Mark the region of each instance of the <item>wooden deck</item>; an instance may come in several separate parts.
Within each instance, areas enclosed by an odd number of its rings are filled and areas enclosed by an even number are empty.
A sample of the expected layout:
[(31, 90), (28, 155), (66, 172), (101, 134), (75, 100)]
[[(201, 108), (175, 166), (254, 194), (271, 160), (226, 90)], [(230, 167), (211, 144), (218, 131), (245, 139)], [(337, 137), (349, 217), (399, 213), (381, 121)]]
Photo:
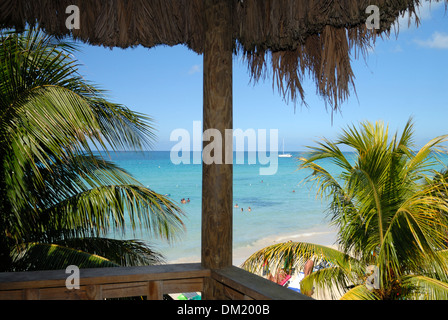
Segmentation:
[(66, 286), (66, 280), (69, 274), (65, 274), (65, 270), (9, 273), (0, 273), (0, 300), (96, 300), (140, 296), (146, 297), (150, 300), (162, 300), (164, 294), (189, 292), (203, 292), (204, 285), (209, 283), (224, 295), (217, 299), (240, 300), (309, 300), (310, 298), (283, 287), (265, 279), (233, 266), (218, 270), (205, 269), (199, 264), (177, 264), (156, 266), (113, 268), (80, 269), (80, 288), (69, 290)]

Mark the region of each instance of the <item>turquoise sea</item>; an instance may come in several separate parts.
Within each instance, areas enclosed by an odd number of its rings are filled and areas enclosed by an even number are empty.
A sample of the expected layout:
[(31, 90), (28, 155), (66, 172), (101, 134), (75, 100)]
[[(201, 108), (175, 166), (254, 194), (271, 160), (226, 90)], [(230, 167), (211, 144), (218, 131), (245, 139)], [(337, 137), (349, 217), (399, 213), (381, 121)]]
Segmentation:
[[(234, 204), (238, 204), (238, 208), (234, 208), (233, 225), (233, 236), (234, 252), (246, 248), (247, 254), (252, 253), (250, 249), (265, 238), (271, 243), (274, 239), (282, 239), (286, 235), (311, 235), (315, 233), (325, 233), (328, 229), (328, 219), (326, 215), (326, 202), (316, 195), (316, 191), (312, 185), (306, 183), (302, 180), (309, 175), (310, 171), (298, 170), (298, 158), (306, 153), (290, 152), (294, 157), (288, 158), (278, 158), (278, 169), (276, 175), (260, 175), (259, 168), (267, 166), (259, 164), (248, 164), (248, 154), (244, 154), (244, 162), (241, 155), (234, 154), (234, 163), (237, 156), (241, 164), (234, 164), (234, 193), (233, 197)], [(152, 238), (146, 233), (134, 232), (129, 229), (124, 237), (130, 239), (141, 239), (146, 241), (162, 252), (168, 262), (191, 261), (200, 261), (201, 227), (201, 182), (202, 168), (201, 164), (172, 164), (169, 151), (150, 152), (119, 152), (111, 153), (110, 159), (131, 174), (144, 185), (161, 194), (167, 195), (181, 207), (185, 214), (184, 220), (186, 231), (177, 242), (171, 244)], [(189, 198), (191, 202), (184, 204), (179, 203), (182, 198)], [(337, 168), (327, 166), (328, 170), (336, 172)], [(115, 234), (114, 237), (122, 237), (122, 234)], [(251, 207), (250, 213), (247, 207)]]

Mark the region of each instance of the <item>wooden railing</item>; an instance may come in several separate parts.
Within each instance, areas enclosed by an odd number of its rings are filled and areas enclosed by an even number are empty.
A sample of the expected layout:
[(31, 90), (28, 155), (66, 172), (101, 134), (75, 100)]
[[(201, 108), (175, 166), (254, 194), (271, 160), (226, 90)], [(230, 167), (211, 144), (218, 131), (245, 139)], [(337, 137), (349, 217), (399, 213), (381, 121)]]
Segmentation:
[(241, 300), (245, 299), (266, 300), (302, 300), (310, 298), (278, 285), (272, 282), (236, 267), (231, 267), (218, 270), (211, 270), (205, 269), (199, 264), (176, 264), (155, 266), (112, 268), (80, 269), (80, 284), (79, 289), (69, 289), (66, 285), (67, 275), (64, 270), (50, 271), (0, 273), (0, 300), (96, 300), (140, 296), (146, 297), (150, 300), (162, 300), (164, 294), (190, 292), (203, 292), (204, 283), (220, 286), (220, 291), (225, 295), (219, 299)]

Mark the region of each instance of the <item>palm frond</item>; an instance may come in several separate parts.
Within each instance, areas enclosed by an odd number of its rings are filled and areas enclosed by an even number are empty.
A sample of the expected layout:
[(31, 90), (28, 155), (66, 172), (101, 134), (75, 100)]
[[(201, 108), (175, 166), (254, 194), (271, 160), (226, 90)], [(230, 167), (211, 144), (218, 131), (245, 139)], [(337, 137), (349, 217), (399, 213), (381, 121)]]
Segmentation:
[(325, 291), (328, 296), (329, 293), (330, 298), (334, 298), (347, 291), (347, 288), (355, 283), (358, 284), (360, 281), (359, 276), (356, 272), (349, 271), (345, 268), (335, 266), (318, 270), (313, 272), (302, 280), (300, 284), (301, 286), (301, 292), (316, 292), (318, 295), (321, 290)]
[(16, 157), (18, 163), (16, 170), (25, 166), (25, 161), (31, 163), (36, 177), (42, 180), (39, 174), (39, 169), (36, 164), (36, 160), (45, 167), (50, 167), (52, 163), (52, 158), (56, 156), (61, 162), (68, 157), (91, 150), (90, 138), (95, 138), (104, 146), (99, 135), (99, 126), (88, 105), (83, 98), (62, 87), (49, 86), (33, 90), (32, 95), (21, 101), (14, 110), (14, 115), (9, 124), (7, 131), (11, 141), (13, 153), (12, 157)]
[(373, 291), (368, 290), (366, 286), (364, 285), (358, 285), (353, 288), (344, 294), (341, 298), (341, 300), (380, 300), (380, 297)]
[[(7, 233), (9, 242), (24, 243), (16, 255), (22, 264), (34, 269), (31, 257), (36, 257), (36, 262), (54, 256), (56, 267), (62, 267), (66, 257), (79, 257), (81, 264), (84, 252), (63, 247), (56, 241), (67, 241), (80, 237), (89, 237), (91, 244), (102, 241), (103, 248), (120, 250), (119, 242), (91, 237), (103, 235), (112, 229), (124, 231), (128, 226), (133, 230), (139, 227), (148, 229), (150, 234), (172, 241), (183, 228), (182, 211), (172, 201), (143, 186), (122, 169), (94, 154), (93, 150), (126, 149), (143, 150), (151, 147), (155, 138), (153, 120), (149, 117), (132, 111), (126, 107), (107, 101), (104, 92), (84, 79), (78, 72), (78, 65), (73, 55), (77, 45), (44, 35), (41, 31), (31, 30), (20, 33), (1, 30), (0, 35), (0, 155), (0, 195), (2, 214), (0, 218), (2, 243)], [(121, 242), (121, 263), (145, 263), (156, 262), (162, 258), (142, 243), (135, 241)], [(91, 261), (86, 254), (85, 261)], [(130, 254), (133, 249), (137, 255)]]
[(111, 231), (117, 230), (124, 231), (128, 225), (133, 231), (138, 228), (148, 230), (152, 236), (172, 241), (179, 237), (184, 227), (181, 217), (181, 209), (166, 197), (144, 187), (136, 185), (110, 185), (97, 187), (75, 195), (42, 212), (42, 216), (46, 217), (44, 221), (45, 230), (72, 230), (78, 235), (86, 236), (93, 232), (99, 236)]
[(443, 135), (432, 139), (428, 142), (421, 148), (418, 151), (409, 161), (406, 166), (407, 172), (432, 172), (431, 168), (436, 164), (436, 159), (432, 160), (430, 155), (434, 156), (435, 154), (440, 153), (445, 149), (442, 144), (448, 140), (448, 135)]
[(79, 268), (93, 268), (116, 267), (119, 265), (108, 260), (108, 259), (79, 250), (55, 244), (35, 243), (24, 243), (15, 247), (12, 252), (13, 258), (15, 265), (16, 271), (49, 270), (56, 270), (65, 269), (71, 265), (75, 265)]
[(402, 286), (409, 289), (408, 291), (410, 292), (408, 298), (412, 298), (420, 300), (448, 300), (448, 283), (432, 278), (420, 275), (408, 275), (402, 279)]
[(57, 241), (56, 244), (93, 254), (108, 259), (108, 260), (121, 266), (140, 266), (161, 264), (165, 263), (165, 259), (163, 255), (155, 250), (155, 249), (145, 242), (140, 240), (124, 240), (105, 238), (94, 237), (92, 238), (70, 238)]
[[(433, 165), (437, 163), (436, 153), (443, 151), (442, 144), (448, 140), (447, 134), (433, 139), (416, 152), (413, 151), (413, 119), (409, 119), (400, 135), (390, 135), (388, 126), (381, 122), (363, 122), (359, 127), (351, 126), (344, 130), (336, 142), (325, 140), (312, 149), (308, 159), (302, 159), (301, 169), (311, 169), (312, 173), (307, 181), (317, 183), (317, 193), (323, 196), (327, 196), (330, 201), (329, 211), (332, 216), (332, 222), (338, 226), (338, 244), (343, 251), (359, 258), (360, 265), (358, 275), (361, 275), (362, 265), (376, 265), (379, 269), (381, 290), (375, 293), (369, 293), (361, 286), (348, 293), (348, 297), (369, 298), (375, 297), (397, 299), (394, 295), (400, 292), (396, 287), (402, 277), (410, 274), (432, 277), (443, 283), (447, 278), (447, 260), (443, 250), (447, 250), (448, 216), (448, 190), (446, 176), (443, 172), (434, 175)], [(321, 159), (331, 159), (341, 172), (337, 176), (316, 162)], [(354, 150), (354, 161), (347, 161), (345, 155), (339, 151), (339, 144)], [(303, 282), (310, 287), (311, 283), (325, 283), (328, 277), (321, 277), (317, 273)]]
[(111, 103), (103, 98), (90, 98), (88, 101), (94, 114), (99, 124), (101, 134), (107, 144), (114, 150), (140, 150), (151, 149), (156, 139), (155, 130), (155, 121), (149, 116), (132, 111), (125, 107), (118, 104)]
[(254, 253), (242, 264), (242, 268), (254, 273), (259, 273), (262, 271), (263, 265), (268, 264), (269, 268), (273, 270), (282, 269), (290, 269), (295, 268), (299, 270), (303, 268), (307, 260), (314, 258), (315, 261), (324, 260), (347, 270), (350, 272), (358, 272), (359, 264), (357, 260), (335, 249), (325, 246), (310, 243), (300, 242), (287, 242), (266, 247)]

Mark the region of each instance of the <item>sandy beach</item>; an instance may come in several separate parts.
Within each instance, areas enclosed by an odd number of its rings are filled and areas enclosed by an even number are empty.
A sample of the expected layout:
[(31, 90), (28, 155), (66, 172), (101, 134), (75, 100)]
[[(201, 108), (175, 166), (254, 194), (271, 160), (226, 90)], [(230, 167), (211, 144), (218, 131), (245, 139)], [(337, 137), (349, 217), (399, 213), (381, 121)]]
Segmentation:
[[(336, 236), (336, 231), (329, 226), (323, 225), (296, 233), (280, 234), (267, 237), (258, 240), (244, 247), (240, 247), (234, 248), (233, 255), (233, 265), (238, 266), (238, 267), (251, 255), (257, 251), (265, 247), (279, 243), (286, 242), (290, 240), (294, 242), (305, 242), (318, 244), (333, 247), (335, 246)], [(179, 258), (167, 262), (172, 264), (179, 263), (187, 263), (200, 262), (200, 256), (195, 257)]]
[(336, 231), (327, 226), (320, 226), (315, 228), (309, 229), (303, 232), (277, 235), (261, 239), (248, 246), (239, 248), (234, 248), (233, 257), (233, 263), (235, 266), (239, 266), (251, 255), (257, 251), (265, 247), (276, 244), (286, 242), (290, 240), (294, 242), (305, 242), (328, 246), (334, 246), (336, 239)]
[[(304, 242), (317, 244), (335, 248), (336, 236), (336, 230), (328, 226), (323, 225), (303, 231), (298, 233), (282, 234), (277, 235), (264, 238), (252, 243), (245, 247), (234, 248), (233, 257), (233, 265), (240, 267), (243, 262), (251, 255), (255, 252), (265, 247), (279, 243), (286, 242), (290, 240), (294, 242)], [(338, 299), (341, 295), (337, 294), (333, 298), (327, 290), (319, 290), (319, 292), (315, 292), (312, 297), (319, 300), (325, 300)], [(190, 257), (188, 258), (181, 258), (167, 262), (169, 263), (191, 263), (200, 262), (200, 257)]]

